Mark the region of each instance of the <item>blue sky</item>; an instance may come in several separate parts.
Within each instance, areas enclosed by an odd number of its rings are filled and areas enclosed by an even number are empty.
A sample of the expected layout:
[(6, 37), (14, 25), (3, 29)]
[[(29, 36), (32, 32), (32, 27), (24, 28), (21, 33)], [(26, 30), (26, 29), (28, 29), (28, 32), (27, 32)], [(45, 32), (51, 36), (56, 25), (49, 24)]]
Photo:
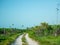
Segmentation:
[[(56, 24), (56, 12), (57, 2), (60, 3), (60, 1), (58, 0), (0, 0), (0, 27), (9, 27), (9, 26), (13, 27), (12, 24), (14, 24), (14, 27), (18, 28), (22, 28), (22, 25), (24, 25), (24, 28), (29, 27), (36, 25), (38, 25), (42, 22), (46, 22), (50, 24)], [(58, 17), (59, 22), (58, 20), (59, 24), (60, 22), (59, 18), (60, 20), (60, 16), (58, 16)]]

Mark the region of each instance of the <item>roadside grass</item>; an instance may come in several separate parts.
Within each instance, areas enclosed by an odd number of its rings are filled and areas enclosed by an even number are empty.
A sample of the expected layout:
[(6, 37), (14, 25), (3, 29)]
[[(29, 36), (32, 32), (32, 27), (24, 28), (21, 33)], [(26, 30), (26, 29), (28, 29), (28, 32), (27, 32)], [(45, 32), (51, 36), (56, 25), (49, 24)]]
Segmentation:
[(11, 43), (13, 43), (17, 37), (27, 31), (24, 29), (11, 28), (0, 28), (0, 45), (11, 45)]
[(56, 37), (52, 36), (48, 36), (40, 37), (38, 36), (33, 38), (36, 40), (38, 40), (41, 45), (60, 45), (60, 36)]
[(28, 45), (28, 43), (26, 41), (25, 35), (27, 34), (24, 34), (22, 38), (22, 43), (23, 41), (22, 45)]
[(9, 45), (21, 34), (19, 33), (15, 34), (17, 33), (9, 35), (0, 35), (0, 45)]
[(39, 45), (60, 45), (60, 36), (54, 37), (56, 36), (49, 36), (51, 35), (47, 36), (37, 36), (32, 32), (29, 33), (29, 37), (30, 37), (36, 40), (37, 42), (38, 40)]

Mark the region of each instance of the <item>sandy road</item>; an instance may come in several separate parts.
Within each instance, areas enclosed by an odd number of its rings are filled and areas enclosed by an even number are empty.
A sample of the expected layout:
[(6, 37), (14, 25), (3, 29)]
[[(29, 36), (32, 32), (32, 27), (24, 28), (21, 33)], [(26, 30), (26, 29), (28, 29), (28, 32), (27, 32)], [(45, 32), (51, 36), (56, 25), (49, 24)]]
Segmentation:
[[(38, 45), (38, 42), (37, 42), (29, 37), (28, 34), (28, 33), (25, 35), (26, 41), (28, 44), (29, 45)], [(22, 45), (22, 38), (24, 34), (21, 35), (14, 41), (15, 42), (10, 45)]]
[(15, 41), (15, 42), (10, 45), (22, 45), (22, 40), (23, 34), (19, 36)]
[(33, 40), (30, 38), (29, 37), (27, 33), (25, 37), (28, 44), (29, 45), (38, 45), (38, 43), (34, 40)]

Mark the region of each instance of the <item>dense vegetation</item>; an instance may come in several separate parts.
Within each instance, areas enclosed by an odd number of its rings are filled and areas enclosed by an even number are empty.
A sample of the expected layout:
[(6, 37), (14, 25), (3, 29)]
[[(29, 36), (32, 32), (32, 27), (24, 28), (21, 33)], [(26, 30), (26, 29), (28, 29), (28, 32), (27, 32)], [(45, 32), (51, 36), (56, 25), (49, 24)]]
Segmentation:
[(28, 29), (29, 30), (28, 33), (29, 31), (29, 36), (39, 42), (40, 45), (60, 45), (60, 25), (50, 25), (47, 23), (41, 23), (41, 25), (40, 26), (36, 26)]
[(23, 29), (9, 28), (0, 28), (0, 45), (10, 45), (10, 43), (12, 43), (17, 37), (25, 32), (25, 30)]
[[(23, 29), (9, 28), (0, 28), (0, 45), (9, 45), (20, 35), (27, 32), (28, 34), (29, 32), (29, 37), (30, 37), (34, 39), (39, 42), (40, 45), (60, 45), (60, 25), (48, 25), (50, 24), (43, 22), (45, 23), (41, 23), (41, 25), (32, 27), (31, 28)], [(25, 38), (25, 33), (22, 39), (22, 42), (24, 42), (23, 45), (28, 45)]]

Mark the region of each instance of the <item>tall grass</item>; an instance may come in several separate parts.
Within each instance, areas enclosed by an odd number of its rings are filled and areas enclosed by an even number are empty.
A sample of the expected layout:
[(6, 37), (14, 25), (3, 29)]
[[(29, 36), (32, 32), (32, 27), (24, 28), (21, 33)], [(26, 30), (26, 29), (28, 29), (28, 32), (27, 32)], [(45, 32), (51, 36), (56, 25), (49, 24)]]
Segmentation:
[(57, 37), (49, 35), (50, 36), (40, 36), (33, 34), (35, 33), (30, 31), (29, 34), (29, 36), (39, 42), (40, 45), (60, 45), (60, 36), (57, 36)]
[[(14, 43), (14, 41), (19, 35), (24, 34), (22, 33), (26, 31), (24, 30), (19, 29), (15, 29), (11, 30), (10, 28), (4, 28), (6, 29), (0, 28), (0, 45), (10, 45), (13, 41)], [(4, 32), (5, 30), (5, 34)]]
[(25, 35), (27, 34), (24, 34), (22, 38), (22, 43), (23, 41), (22, 45), (28, 45), (28, 43), (26, 41)]

